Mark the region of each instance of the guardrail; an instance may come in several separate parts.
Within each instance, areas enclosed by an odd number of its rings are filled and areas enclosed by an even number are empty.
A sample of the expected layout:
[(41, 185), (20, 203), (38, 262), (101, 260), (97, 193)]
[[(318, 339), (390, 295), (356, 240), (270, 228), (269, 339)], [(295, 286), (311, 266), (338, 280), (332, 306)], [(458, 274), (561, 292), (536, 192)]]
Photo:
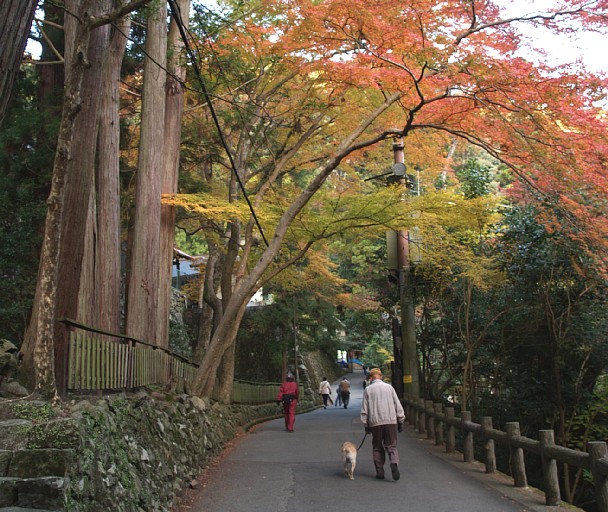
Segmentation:
[(486, 473), (494, 473), (496, 469), (495, 443), (507, 446), (510, 453), (510, 468), (515, 487), (527, 487), (527, 478), (524, 457), (524, 452), (530, 452), (540, 456), (542, 466), (545, 502), (549, 506), (558, 506), (561, 500), (557, 462), (588, 470), (592, 473), (598, 512), (608, 512), (608, 449), (605, 441), (587, 442), (587, 453), (554, 444), (554, 430), (540, 430), (538, 441), (520, 435), (519, 422), (508, 422), (504, 431), (493, 428), (491, 416), (482, 417), (480, 423), (473, 422), (469, 411), (462, 411), (460, 417), (455, 417), (455, 409), (427, 400), (406, 397), (403, 401), (409, 423), (422, 434), (426, 434), (428, 439), (433, 439), (436, 445), (445, 445), (446, 452), (454, 452), (456, 448), (456, 429), (461, 430), (463, 435), (463, 454), (464, 462), (474, 462), (474, 435), (479, 436), (484, 442), (484, 453)]

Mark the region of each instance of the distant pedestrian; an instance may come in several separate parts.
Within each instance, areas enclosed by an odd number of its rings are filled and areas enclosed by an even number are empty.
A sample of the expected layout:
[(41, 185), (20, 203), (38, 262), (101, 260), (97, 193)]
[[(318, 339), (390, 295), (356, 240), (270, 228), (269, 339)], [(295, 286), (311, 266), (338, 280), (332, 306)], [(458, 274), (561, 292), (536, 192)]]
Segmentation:
[(294, 432), (295, 415), (297, 402), (299, 398), (299, 387), (292, 372), (288, 372), (285, 381), (281, 384), (277, 398), (277, 404), (283, 404), (286, 431), (290, 432)]
[(393, 387), (382, 381), (382, 373), (380, 369), (374, 368), (368, 372), (371, 380), (364, 392), (360, 416), (361, 420), (365, 426), (366, 433), (372, 433), (373, 460), (376, 472), (376, 478), (384, 480), (385, 451), (388, 453), (393, 480), (399, 480), (400, 476), (398, 465), (399, 461), (399, 455), (397, 449), (397, 433), (402, 431), (405, 416), (403, 408)]
[(325, 410), (328, 404), (333, 402), (331, 398), (331, 386), (326, 377), (324, 377), (319, 386), (319, 392), (322, 397)]
[(350, 382), (344, 376), (339, 385), (341, 400), (344, 408), (347, 409), (350, 397)]
[(338, 407), (342, 405), (340, 390), (340, 387), (339, 384), (336, 390), (336, 397), (335, 406)]

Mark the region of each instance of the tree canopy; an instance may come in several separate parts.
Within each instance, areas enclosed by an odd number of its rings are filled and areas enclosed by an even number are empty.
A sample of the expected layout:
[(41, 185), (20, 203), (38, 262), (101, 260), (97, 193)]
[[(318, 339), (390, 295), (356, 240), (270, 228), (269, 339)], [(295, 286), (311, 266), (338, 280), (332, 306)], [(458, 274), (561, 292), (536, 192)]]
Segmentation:
[[(602, 280), (606, 267), (606, 122), (599, 103), (606, 95), (606, 79), (578, 67), (533, 62), (525, 58), (515, 23), (541, 24), (560, 35), (574, 28), (605, 31), (605, 6), (568, 0), (546, 13), (504, 17), (499, 5), (489, 2), (448, 3), (429, 0), (402, 3), (358, 0), (220, 2), (215, 8), (195, 3), (190, 15), (188, 1), (169, 2), (170, 34), (166, 33), (164, 2), (137, 1), (100, 5), (86, 2), (66, 20), (66, 87), (43, 247), (41, 272), (27, 346), (49, 355), (55, 302), (60, 314), (95, 320), (96, 305), (114, 304), (113, 325), (119, 321), (120, 286), (114, 286), (111, 297), (103, 296), (104, 273), (94, 262), (120, 259), (120, 237), (127, 242), (127, 331), (166, 343), (167, 295), (173, 223), (208, 252), (201, 295), (203, 310), (197, 356), (201, 365), (193, 390), (209, 396), (213, 387), (222, 387), (221, 398), (227, 400), (234, 371), (234, 343), (248, 300), (263, 286), (274, 286), (288, 292), (323, 282), (332, 303), (369, 310), (381, 296), (356, 285), (340, 290), (346, 284), (334, 274), (329, 253), (336, 239), (359, 245), (364, 238), (379, 241), (386, 230), (417, 228), (425, 241), (426, 265), (436, 273), (435, 291), (455, 293), (449, 279), (463, 280), (458, 293), (463, 305), (470, 294), (485, 293), (504, 282), (505, 271), (489, 248), (502, 203), (532, 204), (535, 222), (569, 240), (580, 252), (579, 272), (588, 264)], [(407, 174), (422, 171), (426, 186), (406, 198), (399, 187), (378, 186), (377, 177), (391, 173), (390, 143), (396, 138), (404, 139)], [(119, 76), (120, 60), (105, 68), (106, 56), (124, 53), (124, 35), (130, 30), (128, 57)], [(126, 222), (110, 229), (100, 214), (102, 203)], [(486, 330), (468, 331), (471, 352), (477, 349)], [(98, 105), (95, 90), (101, 79), (111, 97)], [(97, 252), (96, 233), (112, 237), (106, 252)], [(463, 333), (473, 325), (454, 318)], [(111, 184), (103, 179), (100, 169), (113, 173)], [(129, 28), (126, 21), (130, 15), (142, 21)], [(457, 155), (460, 146), (471, 152), (465, 159)], [(156, 325), (149, 325), (145, 315), (154, 316)], [(122, 113), (121, 132), (115, 119)], [(496, 321), (486, 318), (487, 330)]]

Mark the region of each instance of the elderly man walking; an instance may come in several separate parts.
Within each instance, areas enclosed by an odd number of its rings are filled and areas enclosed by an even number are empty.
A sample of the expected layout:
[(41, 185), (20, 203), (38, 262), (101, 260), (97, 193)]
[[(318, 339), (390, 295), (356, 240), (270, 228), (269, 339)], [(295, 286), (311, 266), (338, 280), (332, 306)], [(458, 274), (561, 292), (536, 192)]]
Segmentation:
[(368, 373), (371, 381), (364, 391), (360, 415), (361, 420), (365, 426), (366, 433), (372, 433), (373, 462), (375, 466), (377, 479), (384, 479), (385, 450), (388, 453), (393, 480), (399, 480), (400, 476), (398, 465), (399, 459), (397, 448), (397, 432), (401, 432), (405, 416), (403, 408), (393, 387), (382, 380), (382, 373), (380, 369), (374, 368)]

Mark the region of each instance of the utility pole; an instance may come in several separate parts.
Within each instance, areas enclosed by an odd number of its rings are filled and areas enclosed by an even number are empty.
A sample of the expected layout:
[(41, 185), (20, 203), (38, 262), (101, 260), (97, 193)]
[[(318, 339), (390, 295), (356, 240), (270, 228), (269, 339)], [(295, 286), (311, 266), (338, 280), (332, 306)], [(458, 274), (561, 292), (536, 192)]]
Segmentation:
[[(400, 301), (401, 317), (400, 341), (395, 334), (396, 329), (393, 325), (393, 336), (395, 348), (395, 376), (403, 380), (395, 388), (399, 396), (408, 395), (418, 399), (420, 390), (415, 325), (415, 318), (411, 271), (411, 266), (409, 246), (409, 235), (407, 230), (399, 230), (395, 232), (396, 237), (396, 258)], [(403, 140), (399, 138), (394, 140), (393, 147), (394, 159), (393, 174), (389, 179), (389, 183), (399, 183), (404, 189), (408, 187), (406, 169), (404, 162), (404, 149)], [(398, 355), (402, 361), (396, 360)]]

